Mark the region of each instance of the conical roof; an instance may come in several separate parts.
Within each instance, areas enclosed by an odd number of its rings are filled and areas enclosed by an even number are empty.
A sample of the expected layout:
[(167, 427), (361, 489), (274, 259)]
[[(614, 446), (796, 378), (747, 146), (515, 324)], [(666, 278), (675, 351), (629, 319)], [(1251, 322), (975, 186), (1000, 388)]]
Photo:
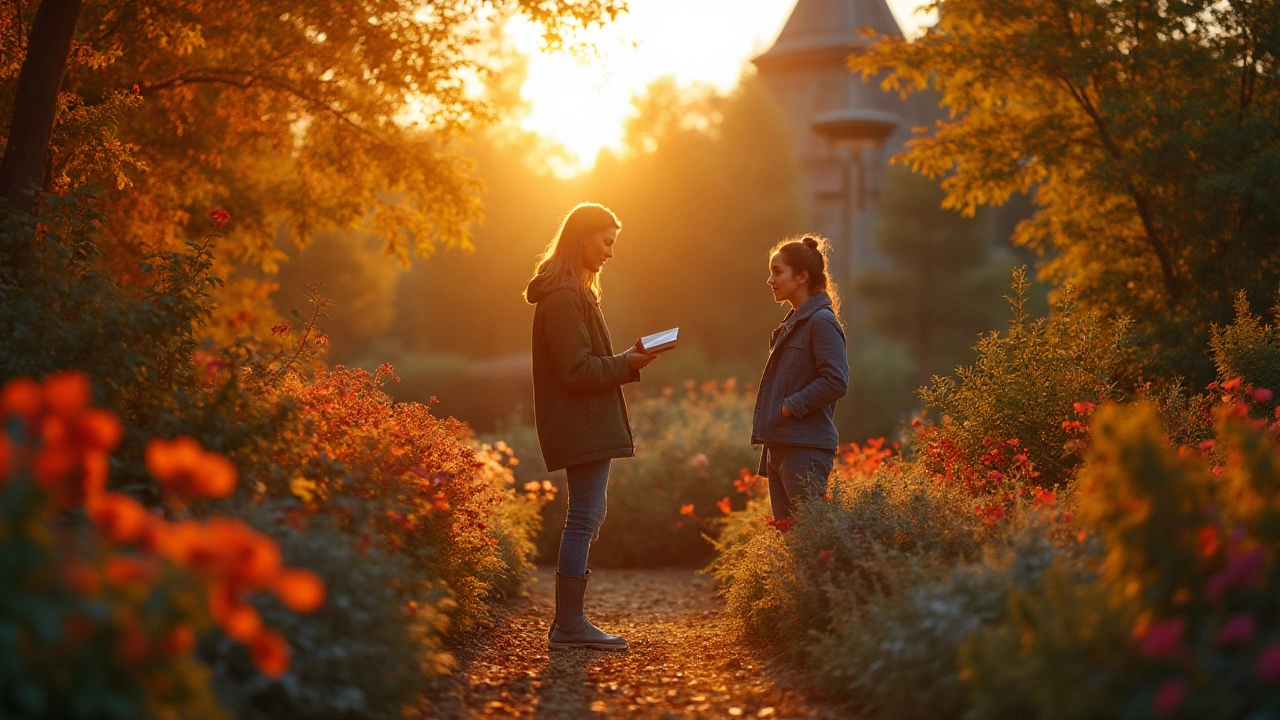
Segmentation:
[(868, 28), (887, 35), (901, 35), (901, 30), (885, 0), (798, 0), (789, 18), (774, 44), (768, 51), (754, 60), (757, 66), (773, 64), (779, 61), (802, 61), (807, 58), (834, 55), (842, 57), (853, 47), (866, 41), (858, 32), (860, 28)]

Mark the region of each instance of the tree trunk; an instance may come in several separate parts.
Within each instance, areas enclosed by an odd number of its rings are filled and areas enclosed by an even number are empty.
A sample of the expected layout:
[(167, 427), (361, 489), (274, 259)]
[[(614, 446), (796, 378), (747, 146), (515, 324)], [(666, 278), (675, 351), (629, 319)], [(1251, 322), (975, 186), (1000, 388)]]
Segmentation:
[(27, 53), (20, 71), (14, 98), (13, 115), (8, 140), (3, 158), (0, 162), (0, 197), (7, 201), (12, 209), (29, 210), (34, 208), (34, 196), (29, 193), (41, 188), (46, 173), (48, 146), (56, 114), (58, 94), (68, 61), (73, 36), (83, 0), (43, 0), (38, 7), (27, 46)]

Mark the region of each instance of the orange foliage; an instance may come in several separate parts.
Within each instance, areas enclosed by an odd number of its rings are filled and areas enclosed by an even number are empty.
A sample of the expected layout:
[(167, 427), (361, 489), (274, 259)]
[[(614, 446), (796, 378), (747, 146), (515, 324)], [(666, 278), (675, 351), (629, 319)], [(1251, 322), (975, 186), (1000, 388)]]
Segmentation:
[[(276, 678), (289, 668), (288, 645), (280, 634), (267, 628), (248, 599), (253, 592), (273, 591), (289, 609), (307, 613), (321, 606), (324, 598), (324, 583), (310, 571), (285, 568), (276, 542), (239, 521), (220, 517), (172, 522), (149, 512), (133, 497), (106, 491), (107, 455), (119, 442), (123, 433), (118, 419), (109, 412), (89, 407), (91, 384), (83, 373), (67, 372), (52, 375), (41, 385), (27, 379), (12, 380), (0, 393), (0, 410), (21, 420), (18, 441), (0, 433), (0, 487), (28, 472), (53, 501), (53, 511), (69, 511), (82, 506), (106, 546), (100, 571), (69, 542), (61, 574), (66, 587), (87, 598), (99, 595), (105, 587), (154, 586), (168, 567), (205, 589), (207, 614), (230, 636), (248, 645), (261, 672)], [(235, 491), (236, 471), (227, 458), (204, 450), (190, 437), (172, 441), (154, 440), (146, 447), (146, 466), (175, 505), (204, 497), (224, 497)], [(186, 623), (173, 624), (154, 644), (137, 617), (121, 624), (116, 648), (119, 658), (127, 663), (141, 662), (156, 652), (165, 655), (188, 655), (194, 647), (194, 630)], [(44, 516), (53, 527), (52, 513)]]

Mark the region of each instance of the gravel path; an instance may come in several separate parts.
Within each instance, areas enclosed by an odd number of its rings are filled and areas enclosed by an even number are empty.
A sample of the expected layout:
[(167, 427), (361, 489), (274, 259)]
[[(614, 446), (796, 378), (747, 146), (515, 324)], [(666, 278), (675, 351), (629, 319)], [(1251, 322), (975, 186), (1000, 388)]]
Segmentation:
[(770, 652), (744, 643), (724, 616), (710, 580), (688, 569), (594, 571), (587, 597), (588, 614), (601, 629), (625, 635), (631, 644), (629, 653), (614, 653), (584, 650), (547, 650), (546, 633), (554, 606), (554, 571), (540, 568), (528, 596), (497, 608), (494, 627), (473, 637), (456, 650), (459, 668), (433, 691), (434, 703), (413, 713), (419, 718), (460, 718), (483, 715), (559, 718), (612, 717), (759, 717), (854, 718), (854, 711), (822, 699), (787, 662)]

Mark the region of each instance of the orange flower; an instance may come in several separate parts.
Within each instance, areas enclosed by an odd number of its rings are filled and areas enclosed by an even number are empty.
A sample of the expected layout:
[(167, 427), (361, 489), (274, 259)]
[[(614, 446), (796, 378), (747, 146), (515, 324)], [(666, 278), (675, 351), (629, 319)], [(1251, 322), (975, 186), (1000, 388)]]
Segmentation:
[(184, 501), (201, 497), (227, 497), (235, 490), (236, 472), (234, 465), (224, 457), (216, 453), (204, 451), (195, 439), (183, 437), (172, 441), (153, 439), (147, 445), (145, 459), (148, 470), (164, 489)]
[(694, 516), (694, 504), (683, 504), (680, 509), (680, 514), (691, 517)]
[(153, 561), (131, 557), (116, 556), (109, 559), (106, 563), (104, 569), (104, 575), (111, 584), (147, 583), (155, 580), (159, 570)]
[(725, 514), (729, 514), (732, 510), (732, 504), (727, 496), (721, 500), (716, 503), (717, 507)]
[(250, 647), (251, 656), (255, 664), (262, 673), (269, 677), (278, 679), (287, 671), (290, 663), (290, 652), (288, 644), (283, 635), (274, 630), (265, 630), (255, 637)]
[(13, 380), (6, 384), (0, 394), (0, 411), (6, 414), (30, 418), (40, 411), (43, 401), (40, 386), (34, 381), (29, 378), (22, 377)]
[(87, 505), (89, 516), (98, 527), (113, 543), (130, 543), (142, 537), (148, 526), (149, 517), (145, 508), (132, 497), (117, 493), (109, 493)]
[(312, 612), (324, 602), (325, 588), (323, 581), (314, 572), (298, 569), (290, 569), (281, 572), (274, 585), (275, 594), (287, 608), (297, 612)]
[(123, 432), (119, 419), (112, 413), (105, 410), (93, 408), (85, 411), (76, 418), (72, 431), (72, 438), (77, 447), (85, 447), (105, 452), (110, 452), (116, 448), (121, 440)]
[(43, 392), (46, 405), (53, 413), (72, 415), (87, 407), (91, 399), (92, 391), (88, 377), (84, 373), (75, 371), (63, 371), (49, 375), (44, 382)]
[(254, 607), (243, 599), (226, 583), (218, 582), (210, 589), (209, 600), (209, 610), (212, 617), (229, 637), (246, 644), (254, 641), (264, 631), (260, 615)]

